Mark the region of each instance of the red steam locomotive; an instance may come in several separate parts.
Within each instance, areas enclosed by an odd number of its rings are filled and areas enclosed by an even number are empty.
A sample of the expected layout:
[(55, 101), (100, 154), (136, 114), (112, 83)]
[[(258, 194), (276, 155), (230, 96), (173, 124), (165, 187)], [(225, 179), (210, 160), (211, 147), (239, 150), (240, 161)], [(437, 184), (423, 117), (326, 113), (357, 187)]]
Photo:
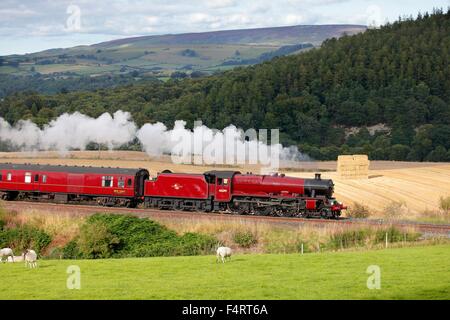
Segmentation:
[(167, 170), (159, 174), (154, 178), (150, 178), (149, 173), (146, 169), (132, 169), (97, 167), (18, 164), (5, 163), (0, 165), (0, 193), (3, 200), (23, 199), (39, 201), (53, 201), (63, 203), (81, 202), (86, 203), (96, 203), (106, 206), (120, 206), (135, 207), (139, 205), (149, 208), (176, 210), (213, 212), (226, 212), (234, 214), (246, 214), (268, 216), (283, 216), (306, 217), (337, 218), (345, 207), (333, 198), (333, 181), (328, 179), (321, 179), (320, 174), (316, 174), (315, 179), (307, 179), (288, 177), (283, 174), (267, 175), (242, 174), (237, 171), (209, 171), (202, 174), (187, 174), (173, 173)]

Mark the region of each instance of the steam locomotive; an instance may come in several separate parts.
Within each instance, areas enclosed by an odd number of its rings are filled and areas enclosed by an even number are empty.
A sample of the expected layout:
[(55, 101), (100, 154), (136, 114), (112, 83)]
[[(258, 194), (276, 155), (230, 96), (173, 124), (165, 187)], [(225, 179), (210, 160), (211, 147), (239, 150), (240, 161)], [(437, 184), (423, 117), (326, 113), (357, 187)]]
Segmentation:
[(214, 212), (224, 212), (233, 214), (269, 216), (337, 218), (346, 207), (333, 198), (334, 185), (331, 179), (322, 179), (320, 174), (316, 174), (314, 179), (305, 179), (286, 176), (282, 174), (267, 175), (243, 174), (238, 171), (209, 171), (202, 174), (173, 173), (167, 169), (151, 179), (147, 169), (132, 169), (100, 167), (20, 164), (2, 163), (0, 167), (0, 195), (3, 200), (17, 200), (49, 201), (61, 203), (95, 203), (105, 206), (116, 206), (156, 208), (163, 210), (176, 210)]

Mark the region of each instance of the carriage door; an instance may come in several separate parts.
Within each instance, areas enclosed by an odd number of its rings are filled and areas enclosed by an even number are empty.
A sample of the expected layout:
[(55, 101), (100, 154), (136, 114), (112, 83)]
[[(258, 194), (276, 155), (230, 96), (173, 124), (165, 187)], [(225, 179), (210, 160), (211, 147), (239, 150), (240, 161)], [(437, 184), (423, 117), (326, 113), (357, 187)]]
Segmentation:
[(230, 201), (231, 197), (231, 179), (229, 178), (217, 177), (216, 180), (216, 185), (215, 200), (218, 201)]
[(35, 172), (32, 176), (33, 181), (32, 185), (33, 189), (33, 191), (37, 192), (40, 191), (40, 174), (36, 173)]
[[(84, 182), (84, 175), (82, 174), (73, 174), (69, 173), (67, 176), (67, 193), (77, 194), (84, 193), (85, 190), (83, 190)], [(65, 193), (65, 190), (61, 190), (60, 192)]]

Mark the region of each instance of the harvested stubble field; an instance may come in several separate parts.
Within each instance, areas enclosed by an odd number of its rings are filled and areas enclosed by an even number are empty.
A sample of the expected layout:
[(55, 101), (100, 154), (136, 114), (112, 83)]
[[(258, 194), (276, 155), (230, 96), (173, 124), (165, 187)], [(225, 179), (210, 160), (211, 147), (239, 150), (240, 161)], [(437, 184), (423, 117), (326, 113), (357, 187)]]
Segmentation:
[[(287, 163), (288, 168), (279, 170), (293, 176), (310, 178), (314, 176), (314, 171), (324, 171), (321, 177), (334, 179), (335, 185), (335, 194), (337, 199), (351, 206), (355, 202), (366, 205), (374, 216), (382, 216), (386, 208), (394, 201), (404, 203), (399, 209), (402, 214), (399, 218), (420, 218), (430, 212), (436, 215), (439, 211), (439, 197), (450, 196), (450, 163), (427, 163), (383, 161), (370, 161), (369, 179), (353, 180), (340, 179), (336, 171), (336, 161), (317, 162)], [(0, 153), (0, 162), (31, 163), (71, 165), (109, 166), (118, 167), (141, 167), (149, 169), (152, 176), (165, 169), (169, 169), (175, 172), (202, 172), (213, 169), (227, 169), (258, 173), (260, 169), (257, 165), (239, 166), (205, 166), (178, 164), (172, 163), (170, 157), (151, 158), (142, 152), (118, 151), (81, 151), (79, 152), (70, 152), (63, 157), (55, 152)]]
[[(388, 169), (373, 170), (369, 170), (369, 179), (351, 180), (341, 180), (335, 172), (329, 172), (322, 174), (322, 178), (332, 178), (335, 184), (335, 195), (338, 200), (350, 205), (356, 202), (367, 206), (373, 215), (382, 216), (385, 210), (394, 202), (402, 203), (398, 213), (399, 218), (408, 219), (420, 218), (428, 213), (439, 213), (439, 198), (450, 196), (450, 164), (446, 164), (425, 166), (421, 167)], [(301, 174), (295, 173), (293, 175), (298, 176), (313, 177), (310, 173)]]

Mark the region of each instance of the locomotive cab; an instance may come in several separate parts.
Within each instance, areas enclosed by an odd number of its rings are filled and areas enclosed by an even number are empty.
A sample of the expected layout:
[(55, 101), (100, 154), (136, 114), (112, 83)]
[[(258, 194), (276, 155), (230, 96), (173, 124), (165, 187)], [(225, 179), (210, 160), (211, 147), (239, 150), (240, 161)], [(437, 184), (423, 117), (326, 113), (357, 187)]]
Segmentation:
[(214, 171), (209, 171), (204, 173), (206, 181), (210, 184), (210, 192), (214, 197), (215, 201), (224, 202), (230, 202), (232, 195), (232, 183), (233, 177), (237, 174), (241, 173), (237, 171), (216, 171), (212, 170)]

